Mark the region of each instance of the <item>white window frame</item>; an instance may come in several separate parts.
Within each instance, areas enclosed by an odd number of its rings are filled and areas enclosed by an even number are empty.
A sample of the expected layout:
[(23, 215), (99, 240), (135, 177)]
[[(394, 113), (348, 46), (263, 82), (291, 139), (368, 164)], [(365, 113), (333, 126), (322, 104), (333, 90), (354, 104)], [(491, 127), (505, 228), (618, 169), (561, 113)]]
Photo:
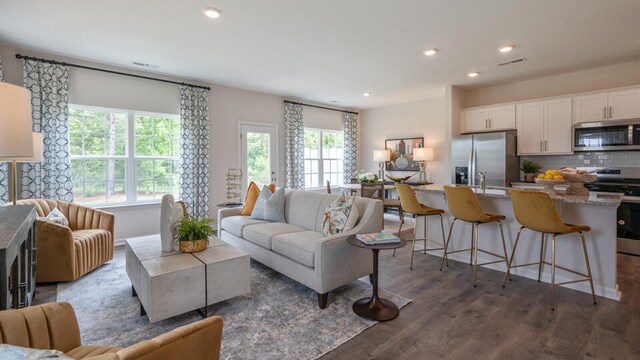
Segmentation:
[[(307, 187), (305, 182), (305, 190), (319, 190), (325, 188), (324, 177), (324, 160), (334, 160), (343, 161), (343, 158), (323, 158), (323, 145), (322, 138), (324, 133), (338, 133), (344, 135), (344, 130), (327, 129), (308, 127), (304, 127), (304, 130), (317, 131), (319, 135), (318, 136), (318, 151), (319, 157), (315, 158), (304, 158), (304, 160), (318, 160), (318, 172), (317, 177), (319, 186), (315, 187)], [(342, 183), (336, 184), (331, 184), (332, 187), (340, 186)], [(305, 171), (305, 178), (307, 174)], [(344, 168), (343, 173), (344, 175)], [(344, 181), (343, 179), (340, 180)]]
[[(109, 202), (105, 203), (87, 204), (93, 207), (113, 207), (134, 205), (157, 204), (161, 202), (162, 199), (137, 201), (137, 183), (136, 160), (165, 160), (178, 161), (180, 157), (144, 156), (135, 156), (135, 119), (136, 115), (165, 117), (179, 120), (180, 116), (176, 114), (132, 110), (93, 106), (70, 104), (69, 108), (94, 111), (116, 113), (123, 113), (127, 115), (127, 121), (125, 129), (126, 144), (125, 145), (125, 155), (104, 156), (88, 155), (70, 155), (70, 160), (110, 160), (112, 159), (125, 161), (125, 189), (126, 201), (122, 202)], [(84, 140), (84, 126), (81, 135)]]

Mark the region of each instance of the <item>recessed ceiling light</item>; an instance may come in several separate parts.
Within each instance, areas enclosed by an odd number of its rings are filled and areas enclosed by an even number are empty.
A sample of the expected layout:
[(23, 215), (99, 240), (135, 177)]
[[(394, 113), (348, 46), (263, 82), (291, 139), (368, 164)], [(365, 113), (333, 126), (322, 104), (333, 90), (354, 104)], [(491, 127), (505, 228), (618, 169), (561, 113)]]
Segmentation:
[(507, 45), (509, 46), (504, 46), (498, 49), (500, 53), (507, 53), (511, 51), (512, 51), (515, 46), (511, 45)]
[(471, 72), (467, 74), (469, 78), (470, 77), (473, 78), (478, 76), (480, 74), (477, 72)]
[(371, 93), (369, 92), (365, 92), (364, 91), (363, 96), (367, 97), (371, 96)]
[(423, 54), (427, 56), (432, 56), (436, 54), (437, 53), (437, 49), (430, 49), (423, 51)]
[(222, 12), (218, 9), (213, 7), (208, 7), (204, 9), (204, 13), (207, 17), (214, 18), (219, 18)]

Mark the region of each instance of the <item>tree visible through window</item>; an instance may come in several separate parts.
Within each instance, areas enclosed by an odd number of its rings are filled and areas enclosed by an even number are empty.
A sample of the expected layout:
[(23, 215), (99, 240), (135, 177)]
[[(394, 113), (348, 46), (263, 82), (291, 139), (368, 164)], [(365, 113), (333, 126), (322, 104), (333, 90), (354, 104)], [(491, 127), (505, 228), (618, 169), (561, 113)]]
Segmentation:
[(69, 111), (69, 132), (72, 172), (74, 183), (74, 198), (76, 202), (95, 205), (140, 202), (160, 199), (164, 193), (178, 194), (179, 117), (175, 115), (137, 113), (132, 111), (93, 108), (71, 105)]
[(304, 136), (305, 180), (305, 188), (316, 188), (323, 187), (328, 180), (332, 186), (337, 186), (342, 185), (343, 181), (344, 138), (343, 131), (328, 130), (305, 128)]

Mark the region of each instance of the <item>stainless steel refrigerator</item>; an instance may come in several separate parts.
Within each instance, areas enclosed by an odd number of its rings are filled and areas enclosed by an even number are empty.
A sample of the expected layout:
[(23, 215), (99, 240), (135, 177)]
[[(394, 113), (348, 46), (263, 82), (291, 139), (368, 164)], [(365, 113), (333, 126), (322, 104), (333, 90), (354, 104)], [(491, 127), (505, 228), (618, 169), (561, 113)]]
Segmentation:
[(519, 180), (519, 161), (517, 156), (516, 137), (516, 130), (503, 132), (463, 135), (454, 137), (452, 143), (452, 180), (453, 184), (480, 185), (479, 172), (486, 172), (486, 186), (502, 186), (509, 187), (511, 183)]

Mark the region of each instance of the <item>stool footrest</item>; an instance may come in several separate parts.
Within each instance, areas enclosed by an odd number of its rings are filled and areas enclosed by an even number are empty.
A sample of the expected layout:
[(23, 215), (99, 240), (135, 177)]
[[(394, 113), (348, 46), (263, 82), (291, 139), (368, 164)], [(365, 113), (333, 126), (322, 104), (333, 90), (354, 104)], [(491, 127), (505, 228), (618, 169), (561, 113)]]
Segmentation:
[(484, 253), (497, 257), (503, 259), (505, 258), (505, 256), (496, 254), (485, 250), (481, 249), (478, 248), (477, 250)]
[(442, 247), (440, 248), (435, 248), (419, 249), (414, 249), (413, 252), (420, 252), (429, 251), (444, 250), (444, 248)]
[[(582, 273), (576, 271), (556, 264), (555, 267), (562, 270), (581, 276), (589, 278), (587, 277), (590, 277), (586, 274)], [(552, 264), (548, 262), (544, 261), (543, 262), (544, 264), (552, 266)]]
[(471, 248), (466, 248), (468, 249), (464, 249), (452, 251), (447, 251), (447, 254), (451, 254), (465, 251), (470, 251), (473, 249)]
[(573, 283), (586, 281), (590, 281), (592, 279), (587, 277), (588, 278), (582, 279), (581, 279), (556, 283), (553, 285), (558, 286)]
[(482, 266), (496, 263), (505, 262), (507, 261), (505, 259), (501, 259), (501, 260), (494, 261), (482, 263), (477, 264), (477, 266)]
[(525, 264), (515, 265), (512, 264), (510, 267), (510, 268), (525, 267), (523, 266), (539, 265), (540, 263), (541, 262), (537, 262), (533, 263), (529, 263)]

